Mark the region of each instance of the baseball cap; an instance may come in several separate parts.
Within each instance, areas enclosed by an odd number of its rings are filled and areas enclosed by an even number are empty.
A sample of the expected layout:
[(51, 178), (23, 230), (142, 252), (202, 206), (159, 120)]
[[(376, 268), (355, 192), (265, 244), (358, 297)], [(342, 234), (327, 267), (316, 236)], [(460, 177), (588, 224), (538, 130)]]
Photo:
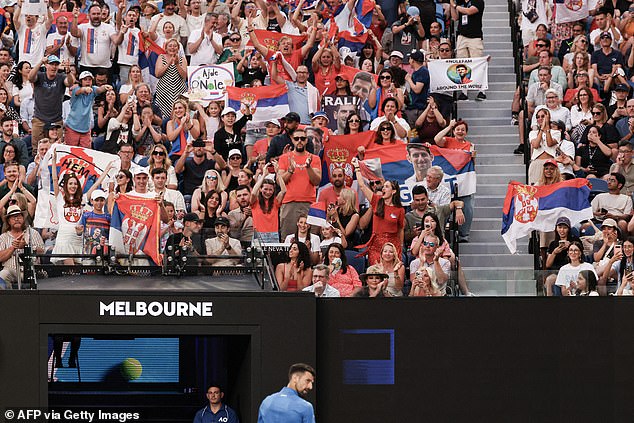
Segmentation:
[(545, 161), (543, 165), (544, 167), (549, 164), (554, 166), (556, 167), (558, 166), (557, 162), (553, 159), (549, 159)]
[(265, 126), (269, 124), (271, 124), (276, 125), (276, 126), (281, 128), (282, 126), (282, 124), (279, 119), (273, 119), (265, 122)]
[(419, 50), (416, 50), (414, 51), (408, 55), (410, 59), (411, 59), (417, 62), (418, 63), (423, 63), (425, 59), (424, 58), (424, 54), (423, 52)]
[(88, 77), (93, 78), (94, 80), (93, 74), (89, 71), (82, 71), (79, 77), (80, 80), (85, 78)]
[(407, 15), (412, 16), (420, 16), (420, 10), (415, 6), (409, 6), (407, 9)]
[(606, 31), (600, 34), (600, 39), (605, 39), (607, 38), (612, 39), (612, 34), (610, 32)]
[(185, 214), (183, 218), (183, 222), (196, 222), (200, 221), (200, 219), (198, 215), (195, 213), (191, 212), (186, 214)]
[(222, 111), (221, 116), (225, 116), (226, 114), (231, 113), (237, 114), (236, 110), (234, 108), (230, 107), (225, 107)]
[(238, 155), (242, 157), (242, 154), (240, 150), (238, 149), (231, 149), (227, 157), (231, 157), (235, 155)]
[(569, 219), (567, 217), (563, 216), (557, 219), (556, 224), (555, 226), (564, 225), (569, 226), (567, 227), (571, 228), (571, 223)]
[(228, 219), (226, 217), (222, 216), (221, 217), (217, 217), (215, 221), (214, 226), (223, 225), (229, 227), (230, 227), (230, 223)]
[(9, 217), (13, 215), (22, 214), (22, 211), (19, 206), (14, 204), (14, 205), (9, 206), (7, 210), (6, 216)]
[(391, 52), (390, 57), (396, 56), (397, 57), (404, 59), (404, 54), (397, 50), (395, 50)]
[(629, 86), (626, 84), (617, 84), (615, 88), (615, 91), (622, 91), (629, 92)]
[(62, 128), (62, 125), (55, 123), (49, 123), (44, 125), (44, 130), (47, 130), (58, 129)]
[(48, 63), (61, 63), (61, 62), (58, 56), (54, 55), (50, 55), (47, 57)]
[(298, 113), (294, 112), (290, 112), (283, 118), (287, 121), (301, 122), (301, 119)]
[(205, 143), (201, 138), (197, 139), (192, 142), (192, 146), (195, 147), (205, 147)]
[(325, 118), (329, 123), (329, 119), (326, 113), (322, 111), (318, 111), (314, 113), (311, 119), (311, 121), (316, 118), (321, 117)]
[(149, 172), (147, 168), (145, 167), (139, 167), (135, 169), (133, 173), (133, 176), (144, 174), (149, 176)]
[(602, 227), (605, 226), (617, 228), (618, 227), (617, 224), (615, 220), (611, 218), (608, 218), (604, 220), (602, 224)]
[(96, 189), (98, 190), (93, 191), (91, 195), (91, 200), (95, 200), (99, 198), (107, 198), (107, 194), (102, 190), (100, 189)]

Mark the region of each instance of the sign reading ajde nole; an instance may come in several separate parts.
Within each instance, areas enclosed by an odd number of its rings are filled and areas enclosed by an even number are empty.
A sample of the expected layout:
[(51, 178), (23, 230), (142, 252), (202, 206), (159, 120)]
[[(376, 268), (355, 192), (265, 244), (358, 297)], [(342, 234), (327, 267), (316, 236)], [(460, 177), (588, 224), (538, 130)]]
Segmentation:
[(136, 316), (165, 317), (213, 317), (212, 307), (213, 303), (210, 301), (199, 301), (195, 302), (189, 301), (150, 301), (152, 302), (140, 301), (115, 300), (111, 301), (99, 301), (99, 316), (110, 316), (127, 317)]
[(229, 63), (228, 64), (193, 66), (188, 66), (188, 76), (189, 98), (192, 101), (198, 100), (201, 101), (216, 101), (224, 99), (226, 87), (234, 86), (235, 81), (233, 64)]
[(430, 77), (430, 92), (439, 92), (459, 90), (471, 90), (484, 91), (488, 89), (488, 64), (489, 56), (477, 58), (462, 58), (450, 59), (430, 60), (428, 66)]

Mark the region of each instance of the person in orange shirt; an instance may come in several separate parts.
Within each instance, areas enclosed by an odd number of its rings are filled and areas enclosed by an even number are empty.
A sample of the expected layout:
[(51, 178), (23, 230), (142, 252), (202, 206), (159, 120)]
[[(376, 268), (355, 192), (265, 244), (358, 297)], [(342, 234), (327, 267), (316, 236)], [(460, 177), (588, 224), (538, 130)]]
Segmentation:
[[(251, 194), (251, 204), (253, 223), (253, 227), (259, 234), (263, 242), (280, 242), (279, 233), (279, 223), (278, 219), (280, 207), (286, 193), (286, 186), (283, 179), (280, 175), (279, 169), (277, 163), (269, 164), (264, 168), (268, 175), (260, 175), (258, 180), (255, 185)], [(275, 197), (276, 179), (280, 187), (280, 191)]]
[(292, 134), (293, 150), (281, 155), (279, 159), (279, 167), (282, 178), (287, 187), (287, 192), (280, 209), (281, 238), (283, 239), (288, 235), (295, 232), (297, 219), (301, 213), (308, 213), (310, 206), (316, 199), (316, 190), (321, 180), (321, 162), (318, 156), (310, 153), (306, 150), (307, 138), (305, 130), (297, 128)]
[(279, 119), (273, 119), (265, 122), (266, 134), (266, 138), (261, 139), (255, 142), (252, 154), (252, 158), (265, 157), (269, 148), (270, 140), (281, 132), (282, 125)]

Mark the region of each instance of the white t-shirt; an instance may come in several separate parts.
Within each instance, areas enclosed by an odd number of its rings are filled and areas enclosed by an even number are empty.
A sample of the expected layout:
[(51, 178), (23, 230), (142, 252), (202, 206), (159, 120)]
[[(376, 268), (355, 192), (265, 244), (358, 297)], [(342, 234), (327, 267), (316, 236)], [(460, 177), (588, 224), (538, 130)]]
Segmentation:
[(112, 42), (110, 36), (116, 33), (115, 27), (103, 23), (96, 27), (89, 23), (84, 23), (79, 25), (79, 29), (81, 33), (81, 53), (80, 64), (81, 66), (109, 68), (112, 66), (111, 57)]
[(576, 282), (579, 272), (586, 270), (592, 271), (596, 277), (596, 272), (592, 264), (583, 262), (578, 266), (573, 266), (572, 264), (568, 264), (561, 267), (558, 273), (555, 285), (562, 286), (566, 286), (564, 287), (569, 288), (571, 280)]
[[(318, 235), (314, 234), (310, 234), (310, 239), (311, 247), (310, 251), (311, 253), (320, 252), (320, 239)], [(290, 244), (293, 239), (295, 235), (293, 234), (289, 234), (285, 239), (284, 243), (286, 244)], [(306, 239), (306, 238), (299, 237), (300, 238), (296, 241), (304, 243)]]
[[(378, 117), (371, 122), (370, 130), (375, 131), (376, 131), (380, 124), (387, 120), (385, 116), (380, 116), (382, 117)], [(406, 120), (402, 118), (396, 117), (395, 116), (396, 121), (409, 133), (410, 127)], [(406, 136), (405, 138), (399, 137), (396, 131), (394, 135), (396, 139), (406, 142)]]
[(166, 22), (171, 22), (173, 25), (175, 30), (174, 33), (178, 36), (187, 38), (189, 35), (189, 28), (186, 21), (180, 15), (174, 14), (169, 16), (165, 15), (161, 18), (159, 14), (152, 17), (151, 22), (159, 21), (155, 31), (161, 36), (164, 36), (163, 31), (163, 27)]
[(61, 46), (58, 52), (52, 54), (56, 54), (62, 61), (67, 60), (71, 61), (71, 62), (75, 60), (75, 56), (71, 55), (66, 44), (68, 38), (70, 37), (72, 46), (78, 48), (80, 47), (80, 40), (74, 37), (68, 32), (64, 35), (59, 34), (56, 30), (56, 32), (49, 34), (46, 38), (46, 47), (53, 46), (61, 45)]
[(130, 28), (124, 33), (122, 43), (118, 47), (118, 63), (121, 64), (130, 66), (138, 64), (139, 51), (140, 47), (140, 30), (137, 28)]
[(19, 49), (19, 61), (27, 61), (34, 66), (36, 64), (43, 58), (45, 52), (47, 33), (46, 28), (44, 24), (37, 24), (32, 28), (30, 28), (26, 25), (24, 15), (20, 16), (21, 21), (21, 25), (18, 33), (20, 42)]
[[(197, 66), (211, 64), (215, 64), (217, 60), (217, 56), (213, 46), (209, 37), (206, 34), (196, 52), (191, 54), (190, 66)], [(191, 32), (188, 40), (188, 44), (195, 44), (199, 39), (203, 30), (202, 27)], [(212, 35), (213, 39), (217, 44), (222, 45), (222, 38), (219, 33), (213, 32)]]

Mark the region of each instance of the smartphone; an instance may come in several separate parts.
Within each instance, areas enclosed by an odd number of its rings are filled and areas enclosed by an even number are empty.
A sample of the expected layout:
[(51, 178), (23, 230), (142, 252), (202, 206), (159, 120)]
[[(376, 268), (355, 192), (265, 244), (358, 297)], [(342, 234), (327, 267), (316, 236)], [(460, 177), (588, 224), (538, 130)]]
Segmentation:
[(559, 245), (561, 246), (565, 245), (566, 241), (564, 240), (559, 240)]
[(272, 174), (275, 173), (275, 167), (272, 165), (268, 165), (267, 169), (268, 173)]
[(430, 229), (431, 225), (429, 223), (425, 223), (424, 227), (426, 228), (424, 229)]

